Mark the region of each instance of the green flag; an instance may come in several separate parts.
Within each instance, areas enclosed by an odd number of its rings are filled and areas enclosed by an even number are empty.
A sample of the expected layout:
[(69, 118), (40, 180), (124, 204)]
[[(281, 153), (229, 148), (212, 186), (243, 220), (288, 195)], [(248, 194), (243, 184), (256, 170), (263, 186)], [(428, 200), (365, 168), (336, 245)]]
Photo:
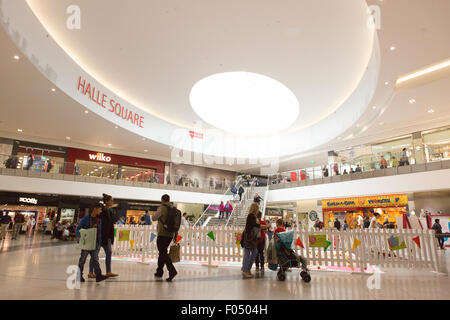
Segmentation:
[(331, 242), (330, 241), (326, 241), (326, 246), (324, 247), (324, 251), (326, 251), (331, 244)]
[(114, 229), (114, 238), (117, 238), (117, 229)]
[(210, 237), (214, 242), (215, 240), (215, 238), (213, 232), (212, 231), (208, 233), (207, 236)]

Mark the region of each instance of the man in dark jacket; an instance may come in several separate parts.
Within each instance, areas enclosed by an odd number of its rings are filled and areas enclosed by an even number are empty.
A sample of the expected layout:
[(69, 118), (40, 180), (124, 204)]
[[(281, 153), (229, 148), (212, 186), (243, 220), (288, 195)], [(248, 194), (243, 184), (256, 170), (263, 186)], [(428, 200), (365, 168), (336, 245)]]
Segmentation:
[(254, 202), (258, 204), (258, 206), (263, 199), (257, 194), (259, 193), (256, 193), (254, 198)]
[(439, 219), (435, 219), (435, 222), (432, 227), (432, 230), (435, 230), (436, 237), (437, 237), (440, 248), (440, 249), (444, 250), (444, 238), (439, 236), (442, 235), (442, 227), (439, 222), (440, 221)]
[(166, 223), (169, 212), (173, 206), (170, 202), (170, 196), (166, 194), (162, 196), (161, 201), (162, 205), (158, 209), (157, 213), (152, 216), (152, 220), (157, 222), (157, 246), (159, 254), (158, 257), (158, 266), (155, 274), (153, 275), (157, 278), (162, 278), (164, 271), (163, 269), (165, 265), (169, 272), (169, 276), (165, 281), (171, 282), (177, 274), (177, 272), (170, 258), (167, 250), (172, 241), (176, 241), (176, 233), (168, 232), (164, 226), (165, 222)]
[(240, 186), (238, 191), (239, 197), (239, 201), (242, 201), (242, 196), (245, 191), (243, 187), (241, 186)]
[(14, 241), (17, 237), (17, 236), (22, 228), (24, 221), (25, 223), (25, 218), (23, 214), (19, 212), (17, 212), (14, 217), (14, 226), (12, 238)]
[[(118, 220), (118, 216), (116, 211), (114, 207), (114, 199), (109, 195), (103, 194), (103, 203), (105, 204), (102, 210), (100, 217), (102, 221), (102, 241), (101, 246), (105, 252), (106, 276), (109, 278), (117, 277), (119, 275), (112, 272), (111, 266), (112, 254), (112, 246), (114, 242), (114, 225)], [(90, 271), (88, 277), (93, 278), (95, 277), (94, 272), (94, 267), (93, 263), (90, 263)]]
[(341, 228), (341, 224), (339, 220), (339, 219), (336, 218), (334, 222), (334, 226), (339, 232)]

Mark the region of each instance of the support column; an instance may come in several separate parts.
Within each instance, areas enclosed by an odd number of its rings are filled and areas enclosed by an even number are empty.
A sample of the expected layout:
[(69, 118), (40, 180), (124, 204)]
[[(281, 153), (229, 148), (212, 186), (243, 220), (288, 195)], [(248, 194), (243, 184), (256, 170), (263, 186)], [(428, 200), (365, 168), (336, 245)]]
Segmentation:
[(422, 164), (426, 163), (426, 159), (424, 147), (423, 137), (421, 132), (416, 132), (412, 134), (412, 136), (413, 156), (415, 160), (415, 164)]

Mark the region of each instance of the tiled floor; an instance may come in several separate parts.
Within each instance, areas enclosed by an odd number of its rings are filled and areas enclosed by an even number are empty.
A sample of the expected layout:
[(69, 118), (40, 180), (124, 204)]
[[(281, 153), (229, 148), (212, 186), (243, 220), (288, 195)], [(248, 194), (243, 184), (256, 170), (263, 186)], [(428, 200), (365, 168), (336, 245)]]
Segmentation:
[(341, 300), (354, 299), (450, 299), (450, 282), (447, 270), (450, 260), (450, 250), (440, 252), (443, 273), (438, 274), (429, 271), (400, 269), (388, 270), (380, 275), (380, 289), (369, 290), (367, 286), (368, 275), (340, 273), (336, 272), (312, 272), (312, 280), (308, 285), (302, 282), (296, 269), (288, 273), (286, 282), (278, 282), (274, 272), (266, 271), (264, 276), (248, 280), (242, 280), (239, 268), (230, 267), (210, 268), (195, 265), (177, 264), (179, 274), (172, 283), (154, 280), (155, 263), (147, 265), (134, 262), (113, 261), (113, 271), (120, 274), (120, 278), (97, 285), (90, 281), (82, 285), (80, 290), (67, 290), (66, 281), (69, 275), (65, 273), (69, 265), (77, 265), (79, 252), (73, 243), (65, 243), (38, 235), (31, 239), (23, 235), (19, 239), (11, 243), (10, 238), (0, 243), (0, 299), (176, 299), (312, 299), (337, 299)]

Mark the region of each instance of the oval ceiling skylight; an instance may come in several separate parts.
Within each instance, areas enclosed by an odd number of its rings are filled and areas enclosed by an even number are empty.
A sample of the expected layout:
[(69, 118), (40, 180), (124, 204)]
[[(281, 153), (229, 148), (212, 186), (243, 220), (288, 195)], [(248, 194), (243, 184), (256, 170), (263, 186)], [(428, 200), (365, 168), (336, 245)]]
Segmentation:
[(272, 134), (287, 128), (295, 122), (299, 114), (299, 102), (291, 90), (277, 80), (260, 74), (245, 72), (229, 72), (209, 76), (201, 80), (194, 85), (190, 94), (190, 103), (195, 112), (205, 121), (215, 127), (234, 134), (252, 136)]

